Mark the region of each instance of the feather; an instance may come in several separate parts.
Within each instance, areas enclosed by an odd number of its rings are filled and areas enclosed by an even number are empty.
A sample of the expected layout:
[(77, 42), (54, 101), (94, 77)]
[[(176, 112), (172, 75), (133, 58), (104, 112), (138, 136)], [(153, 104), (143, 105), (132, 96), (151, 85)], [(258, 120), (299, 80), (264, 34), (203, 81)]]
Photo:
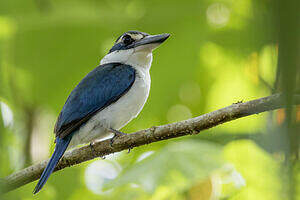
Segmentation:
[(45, 184), (51, 174), (55, 168), (62, 156), (66, 150), (70, 142), (72, 137), (70, 136), (63, 139), (60, 139), (58, 136), (56, 140), (56, 145), (55, 150), (50, 159), (40, 178), (33, 192), (35, 194), (39, 192)]
[(92, 71), (85, 77), (82, 80), (71, 93), (68, 98), (60, 114), (56, 123), (54, 131), (58, 137), (63, 138), (72, 133), (91, 118), (94, 114), (110, 105), (115, 102), (127, 92), (131, 87), (135, 80), (135, 69), (130, 66), (119, 63), (110, 63), (108, 64), (101, 65)]

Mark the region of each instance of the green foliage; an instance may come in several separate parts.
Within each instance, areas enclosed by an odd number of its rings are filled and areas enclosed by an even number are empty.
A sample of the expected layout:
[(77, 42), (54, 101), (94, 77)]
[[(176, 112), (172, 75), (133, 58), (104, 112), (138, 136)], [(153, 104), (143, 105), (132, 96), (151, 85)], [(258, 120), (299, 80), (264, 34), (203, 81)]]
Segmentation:
[[(230, 143), (225, 146), (224, 151), (225, 158), (231, 163), (235, 165), (236, 169), (242, 174), (248, 186), (244, 188), (236, 195), (235, 199), (268, 199), (273, 200), (278, 199), (284, 199), (282, 193), (280, 190), (280, 178), (278, 175), (280, 171), (279, 166), (279, 162), (277, 162), (266, 152), (261, 149), (253, 143), (246, 140), (242, 141), (234, 142)], [(235, 152), (240, 152), (236, 155)]]
[[(30, 1), (16, 0), (12, 1), (0, 1), (0, 173), (1, 178), (33, 162), (37, 162), (49, 157), (54, 147), (54, 136), (52, 132), (55, 120), (69, 93), (84, 76), (99, 64), (101, 58), (107, 53), (113, 42), (119, 35), (128, 30), (138, 30), (155, 34), (167, 32), (172, 34), (167, 42), (154, 52), (154, 58), (151, 71), (152, 85), (149, 99), (141, 114), (122, 130), (128, 133), (153, 126), (190, 118), (234, 103), (268, 95), (271, 91), (276, 80), (277, 52), (277, 13), (274, 12), (276, 4), (272, 1), (245, 0), (241, 1), (227, 0), (218, 1), (198, 0), (180, 1), (98, 0)], [(53, 174), (44, 189), (35, 197), (31, 193), (36, 183), (31, 183), (5, 195), (1, 199), (123, 199), (149, 199), (153, 200), (170, 199), (178, 200), (185, 199), (281, 199), (287, 197), (281, 188), (288, 183), (282, 177), (282, 168), (284, 164), (283, 149), (288, 149), (288, 144), (278, 135), (281, 113), (275, 113), (249, 117), (216, 127), (199, 135), (165, 141), (133, 149), (130, 154), (123, 152), (108, 156), (105, 160), (96, 159)], [(299, 186), (299, 166), (294, 170), (297, 177), (294, 185)], [(154, 152), (140, 162), (138, 161), (150, 152)]]
[[(147, 191), (152, 192), (160, 185), (166, 185), (176, 190), (185, 190), (194, 182), (205, 178), (223, 163), (221, 156), (221, 148), (214, 144), (211, 144), (207, 142), (183, 141), (179, 141), (177, 142), (171, 142), (167, 145), (157, 151), (146, 152), (139, 157), (134, 164), (125, 169), (125, 173), (122, 174), (109, 185), (114, 186), (118, 186), (131, 183), (134, 183), (139, 185)], [(143, 157), (149, 155), (144, 160)]]

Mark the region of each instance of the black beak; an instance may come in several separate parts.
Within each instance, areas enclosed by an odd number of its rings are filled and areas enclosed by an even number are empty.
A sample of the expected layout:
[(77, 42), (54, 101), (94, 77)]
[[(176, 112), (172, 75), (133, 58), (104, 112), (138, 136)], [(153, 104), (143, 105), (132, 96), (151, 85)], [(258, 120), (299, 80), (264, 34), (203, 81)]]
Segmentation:
[(167, 34), (151, 35), (147, 36), (142, 39), (138, 41), (133, 44), (132, 43), (133, 47), (135, 47), (140, 46), (148, 44), (160, 44), (164, 42), (170, 35), (170, 34), (165, 33)]

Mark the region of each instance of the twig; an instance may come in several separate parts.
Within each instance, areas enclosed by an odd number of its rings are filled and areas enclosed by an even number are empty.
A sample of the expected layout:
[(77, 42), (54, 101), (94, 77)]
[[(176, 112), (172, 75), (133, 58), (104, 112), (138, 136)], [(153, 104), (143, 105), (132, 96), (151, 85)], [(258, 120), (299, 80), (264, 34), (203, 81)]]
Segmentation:
[[(55, 170), (56, 171), (99, 157), (103, 157), (106, 155), (139, 146), (172, 138), (199, 133), (200, 131), (208, 129), (226, 122), (247, 116), (284, 107), (285, 105), (281, 94), (275, 94), (270, 96), (242, 103), (237, 103), (221, 109), (193, 118), (183, 121), (150, 128), (116, 138), (112, 145), (109, 140), (98, 142), (66, 152), (64, 156), (59, 163)], [(31, 166), (8, 176), (1, 181), (5, 187), (3, 192), (8, 192), (38, 179), (43, 171), (48, 161), (47, 160)], [(294, 104), (300, 104), (300, 95), (295, 95)]]

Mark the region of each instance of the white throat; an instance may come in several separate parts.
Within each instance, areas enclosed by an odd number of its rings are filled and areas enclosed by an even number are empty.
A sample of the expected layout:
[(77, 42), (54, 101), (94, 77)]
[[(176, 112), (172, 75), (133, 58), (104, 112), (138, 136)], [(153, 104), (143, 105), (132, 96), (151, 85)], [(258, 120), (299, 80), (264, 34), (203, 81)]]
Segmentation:
[(130, 49), (126, 50), (118, 50), (108, 54), (100, 61), (100, 64), (104, 64), (116, 62), (121, 63), (132, 66), (132, 67), (136, 68), (140, 68), (149, 70), (151, 66), (152, 60), (152, 51), (136, 51), (136, 49)]

